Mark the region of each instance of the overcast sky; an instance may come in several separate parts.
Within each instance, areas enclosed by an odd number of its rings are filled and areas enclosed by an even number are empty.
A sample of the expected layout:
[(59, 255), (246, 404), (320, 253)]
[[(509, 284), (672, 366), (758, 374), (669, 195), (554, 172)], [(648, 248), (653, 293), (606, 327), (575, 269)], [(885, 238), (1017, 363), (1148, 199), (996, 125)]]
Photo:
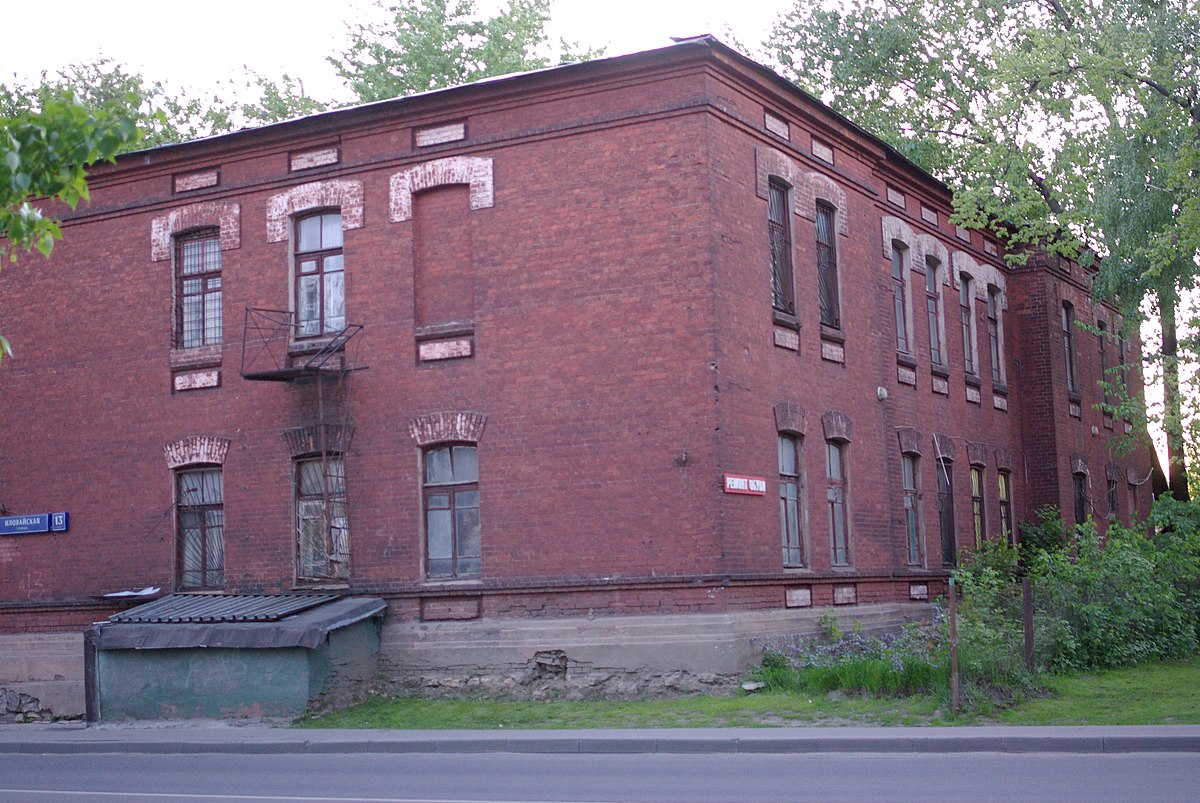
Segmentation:
[[(285, 72), (304, 81), (307, 91), (316, 98), (348, 97), (324, 58), (337, 52), (345, 40), (345, 20), (364, 18), (374, 4), (371, 0), (301, 3), (290, 0), (206, 0), (197, 4), (156, 0), (119, 0), (107, 3), (61, 0), (46, 6), (27, 2), (7, 3), (3, 13), (6, 40), (0, 54), (0, 82), (35, 79), (42, 70), (53, 71), (67, 64), (94, 61), (101, 53), (175, 89), (200, 90), (240, 76), (244, 64), (273, 79)], [(607, 46), (610, 56), (668, 45), (671, 37), (712, 33), (728, 43), (727, 30), (748, 49), (758, 48), (778, 14), (793, 4), (787, 0), (551, 0), (552, 33), (588, 47)], [(497, 9), (503, 0), (479, 0), (480, 9)]]

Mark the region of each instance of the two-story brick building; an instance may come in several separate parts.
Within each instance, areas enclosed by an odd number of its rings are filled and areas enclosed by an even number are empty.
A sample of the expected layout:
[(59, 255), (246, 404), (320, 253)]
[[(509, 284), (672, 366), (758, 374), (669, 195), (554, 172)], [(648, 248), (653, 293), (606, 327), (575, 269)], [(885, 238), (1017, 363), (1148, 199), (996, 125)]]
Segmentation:
[(653, 51), (496, 79), (127, 155), (92, 172), (90, 204), (64, 215), (64, 236), (48, 265), (29, 259), (0, 276), (4, 330), (19, 351), (1, 367), (0, 502), (12, 513), (68, 512), (67, 531), (0, 537), (0, 632), (76, 632), (119, 607), (107, 594), (141, 588), (255, 594), (331, 589), (386, 598), (383, 664), (389, 678), (520, 674), (521, 668), (592, 672), (597, 686), (624, 672), (735, 674), (754, 635), (788, 630), (811, 608), (847, 605), (863, 618), (938, 596), (957, 553), (985, 538), (1014, 538), (1017, 523), (1048, 503), (1105, 522), (1149, 509), (1149, 450), (1118, 456), (1109, 441), (1128, 427), (1099, 411), (1101, 372), (1138, 358), (1114, 310), (1089, 300), (1087, 274), (1075, 265), (1036, 258), (1014, 270), (991, 234), (952, 226), (950, 192), (882, 142), (761, 66), (705, 36)]

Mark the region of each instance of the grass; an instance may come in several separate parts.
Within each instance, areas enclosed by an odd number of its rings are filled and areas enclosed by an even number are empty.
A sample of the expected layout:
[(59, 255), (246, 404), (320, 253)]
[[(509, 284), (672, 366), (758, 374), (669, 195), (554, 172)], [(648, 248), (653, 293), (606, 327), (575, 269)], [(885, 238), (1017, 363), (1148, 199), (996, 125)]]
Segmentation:
[(627, 702), (609, 701), (545, 701), (378, 698), (351, 708), (298, 721), (297, 728), (444, 729), (691, 728), (865, 725), (879, 726), (992, 724), (1031, 725), (1113, 725), (1200, 724), (1200, 656), (1188, 660), (1151, 664), (1111, 671), (1043, 680), (1052, 697), (1031, 698), (988, 719), (972, 716), (951, 717), (943, 698), (936, 695), (886, 697), (798, 692), (766, 692), (728, 697), (704, 696)]

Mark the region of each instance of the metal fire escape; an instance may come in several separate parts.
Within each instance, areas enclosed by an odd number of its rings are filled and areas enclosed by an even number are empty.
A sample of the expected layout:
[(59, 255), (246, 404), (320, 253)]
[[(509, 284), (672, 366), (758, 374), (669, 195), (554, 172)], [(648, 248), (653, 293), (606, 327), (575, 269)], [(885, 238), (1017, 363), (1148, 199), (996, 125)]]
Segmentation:
[[(316, 410), (302, 415), (306, 423), (283, 430), (294, 458), (296, 504), (293, 519), (298, 580), (341, 581), (349, 578), (349, 526), (350, 514), (343, 461), (354, 431), (349, 416), (350, 379), (353, 372), (364, 368), (356, 358), (364, 325), (353, 324), (311, 340), (297, 340), (294, 316), (290, 311), (246, 308), (242, 344), (241, 375), (245, 380), (289, 383), (295, 387), (315, 387)], [(311, 406), (313, 397), (307, 393), (299, 399), (306, 408)]]

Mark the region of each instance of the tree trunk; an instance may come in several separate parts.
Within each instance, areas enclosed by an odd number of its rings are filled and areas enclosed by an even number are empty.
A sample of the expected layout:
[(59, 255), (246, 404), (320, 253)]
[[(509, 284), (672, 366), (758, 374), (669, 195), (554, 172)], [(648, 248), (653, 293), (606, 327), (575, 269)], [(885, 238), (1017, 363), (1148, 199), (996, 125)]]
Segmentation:
[(1176, 329), (1176, 294), (1172, 291), (1158, 291), (1158, 302), (1162, 334), (1161, 354), (1163, 365), (1164, 387), (1164, 414), (1163, 419), (1166, 436), (1168, 464), (1168, 484), (1172, 498), (1182, 501), (1189, 501), (1189, 494), (1184, 442), (1182, 413), (1179, 384), (1178, 349)]

